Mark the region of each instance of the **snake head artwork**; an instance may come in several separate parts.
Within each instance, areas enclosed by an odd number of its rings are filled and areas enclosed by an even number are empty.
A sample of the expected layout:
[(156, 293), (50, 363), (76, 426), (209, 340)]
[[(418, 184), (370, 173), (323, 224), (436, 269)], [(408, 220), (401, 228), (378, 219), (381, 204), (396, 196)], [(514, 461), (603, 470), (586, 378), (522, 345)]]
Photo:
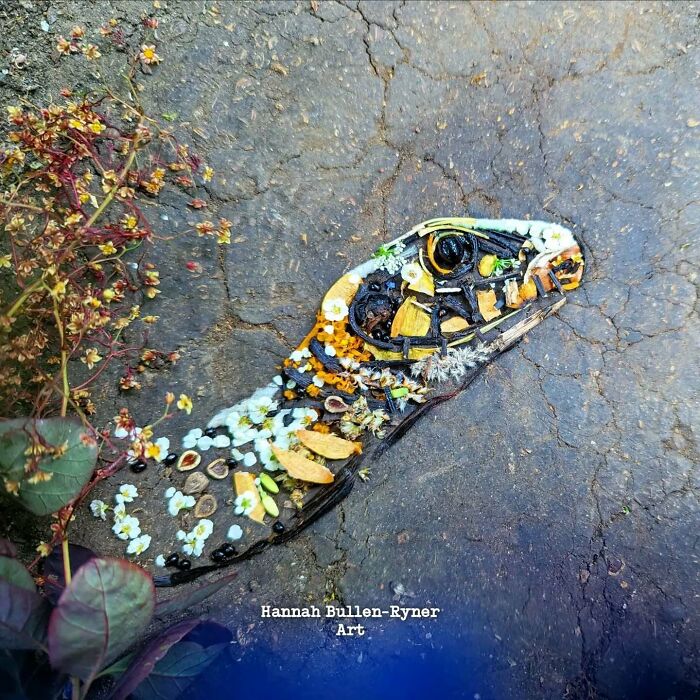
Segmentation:
[[(209, 556), (212, 562), (156, 578), (156, 585), (173, 585), (250, 557), (268, 545), (286, 541), (344, 498), (350, 491), (366, 456), (386, 449), (433, 406), (463, 390), (491, 360), (518, 342), (524, 334), (564, 304), (566, 293), (579, 287), (586, 266), (582, 249), (570, 229), (548, 222), (506, 219), (442, 218), (424, 222), (377, 250), (372, 257), (340, 277), (324, 296), (311, 331), (283, 362), (278, 375), (246, 399), (217, 413), (204, 429), (196, 427), (184, 437), (176, 465), (185, 480), (183, 492), (198, 494), (195, 516), (222, 521), (202, 528), (202, 536), (182, 532), (192, 554)], [(206, 553), (204, 542), (212, 530), (232, 533), (231, 540)], [(233, 497), (234, 507), (217, 507), (226, 497)]]

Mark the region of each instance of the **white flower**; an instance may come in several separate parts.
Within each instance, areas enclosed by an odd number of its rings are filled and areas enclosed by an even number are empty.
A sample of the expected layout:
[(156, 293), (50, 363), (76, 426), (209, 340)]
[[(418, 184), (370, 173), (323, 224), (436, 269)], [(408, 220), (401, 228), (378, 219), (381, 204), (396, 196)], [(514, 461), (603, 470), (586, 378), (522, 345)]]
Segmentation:
[(244, 466), (250, 467), (257, 463), (257, 458), (254, 452), (249, 452), (244, 455), (243, 462)]
[(106, 519), (106, 515), (110, 507), (105, 503), (101, 500), (97, 499), (90, 502), (90, 509), (93, 515), (99, 518), (104, 521)]
[(130, 432), (121, 426), (117, 426), (114, 431), (113, 433), (114, 437), (118, 439), (122, 439), (128, 437)]
[(251, 405), (249, 411), (249, 417), (254, 424), (261, 424), (269, 413), (277, 408), (277, 402), (272, 400), (269, 396), (262, 396)]
[(554, 224), (543, 229), (541, 233), (541, 237), (544, 245), (544, 252), (557, 252), (575, 245), (575, 240), (572, 234), (569, 230)]
[(156, 557), (155, 561), (155, 565), (159, 567), (165, 567), (165, 557), (161, 554)]
[(166, 490), (165, 495), (166, 499), (168, 499), (172, 497), (176, 492), (176, 488), (171, 486)]
[(123, 519), (126, 515), (125, 506), (123, 502), (118, 502), (116, 506), (113, 509), (113, 513), (114, 521), (117, 522)]
[(324, 380), (316, 374), (312, 377), (312, 381), (313, 385), (321, 389), (324, 385)]
[(330, 357), (335, 357), (337, 353), (337, 352), (334, 346), (328, 343), (327, 343), (324, 348), (326, 354)]
[(307, 347), (303, 347), (305, 348), (295, 350), (290, 354), (289, 359), (296, 363), (301, 363), (305, 359), (311, 357), (311, 352)]
[(322, 311), (326, 319), (330, 321), (340, 321), (347, 317), (349, 310), (345, 301), (341, 298), (332, 298), (324, 301), (322, 305)]
[(401, 275), (402, 279), (410, 284), (417, 282), (420, 280), (423, 274), (423, 270), (418, 262), (411, 263), (408, 263), (402, 266), (401, 271)]
[(119, 495), (124, 502), (129, 503), (133, 501), (138, 495), (138, 490), (134, 485), (130, 484), (124, 484), (119, 487)]
[(170, 498), (168, 505), (168, 511), (173, 517), (177, 516), (180, 510), (190, 508), (194, 506), (196, 501), (193, 496), (184, 496), (181, 491), (176, 491)]
[(273, 382), (276, 386), (281, 387), (283, 383), (283, 379), (282, 379), (281, 375), (275, 375), (277, 376), (273, 377)]
[(189, 534), (194, 534), (194, 536), (201, 540), (205, 540), (212, 534), (213, 530), (213, 522), (208, 519), (200, 519), (198, 523)]
[(231, 455), (234, 459), (238, 461), (242, 461), (244, 454), (239, 450), (235, 448), (234, 447), (231, 451)]
[(238, 515), (248, 515), (253, 511), (257, 504), (257, 498), (254, 492), (249, 491), (244, 492), (236, 498), (234, 504), (235, 506), (234, 513)]
[(187, 449), (191, 449), (195, 447), (199, 438), (203, 437), (203, 432), (200, 428), (196, 428), (189, 431), (185, 436), (182, 441), (182, 446)]
[(193, 532), (185, 533), (181, 530), (176, 534), (179, 540), (183, 541), (182, 551), (189, 555), (199, 557), (203, 551), (204, 545), (204, 540), (198, 538)]
[(270, 441), (263, 439), (255, 440), (255, 449), (258, 453), (260, 457), (260, 460), (266, 470), (271, 471), (275, 471), (280, 468), (280, 464), (276, 457), (272, 451)]
[(231, 442), (230, 438), (226, 435), (220, 434), (214, 438), (212, 443), (214, 447), (219, 448), (225, 448), (230, 446)]
[(254, 440), (258, 435), (258, 431), (253, 427), (247, 427), (237, 430), (232, 433), (232, 444), (235, 448), (241, 446)]
[(161, 437), (156, 440), (154, 444), (159, 448), (159, 452), (154, 458), (159, 462), (163, 460), (169, 454), (170, 443), (169, 439), (165, 437)]
[(144, 534), (131, 540), (128, 545), (126, 550), (127, 554), (138, 555), (144, 552), (150, 546), (151, 540), (151, 535)]
[(119, 539), (124, 540), (137, 538), (141, 532), (138, 519), (132, 516), (125, 516), (114, 524), (112, 529)]
[(307, 408), (294, 408), (292, 414), (293, 418), (299, 421), (301, 426), (308, 426), (314, 423), (318, 420), (318, 413), (315, 409)]
[(238, 525), (234, 523), (229, 529), (227, 533), (227, 538), (231, 540), (238, 540), (242, 538), (243, 532), (242, 528)]

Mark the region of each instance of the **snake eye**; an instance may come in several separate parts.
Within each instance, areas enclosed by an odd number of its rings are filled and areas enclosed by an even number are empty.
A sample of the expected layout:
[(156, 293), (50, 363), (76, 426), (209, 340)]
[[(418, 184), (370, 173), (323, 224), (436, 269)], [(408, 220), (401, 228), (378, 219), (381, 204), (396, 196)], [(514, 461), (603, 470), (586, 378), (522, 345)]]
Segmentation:
[(463, 238), (456, 236), (447, 236), (439, 239), (435, 246), (434, 256), (437, 263), (442, 267), (448, 269), (453, 269), (462, 260), (465, 250), (465, 244)]

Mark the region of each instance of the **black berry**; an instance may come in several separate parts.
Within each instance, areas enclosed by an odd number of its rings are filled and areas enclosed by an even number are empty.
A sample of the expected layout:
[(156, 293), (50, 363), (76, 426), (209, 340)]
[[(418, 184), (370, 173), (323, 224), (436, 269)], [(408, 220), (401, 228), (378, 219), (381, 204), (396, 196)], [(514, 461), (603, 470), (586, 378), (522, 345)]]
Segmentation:
[(143, 472), (147, 467), (146, 461), (140, 459), (135, 461), (130, 464), (130, 468), (132, 472), (137, 473)]
[(208, 428), (204, 431), (204, 435), (211, 438), (215, 437), (217, 435), (217, 431), (216, 428)]
[(175, 453), (170, 453), (163, 459), (163, 463), (167, 466), (169, 466), (173, 464), (177, 461), (178, 457), (179, 456)]
[(177, 565), (177, 568), (183, 571), (188, 571), (191, 567), (191, 561), (186, 559), (182, 559)]
[(276, 521), (273, 525), (272, 528), (275, 533), (280, 534), (284, 532), (285, 528), (284, 524), (280, 521)]
[(165, 560), (165, 565), (168, 566), (177, 566), (179, 562), (179, 557), (178, 553), (171, 553)]
[(236, 555), (237, 551), (233, 544), (227, 542), (221, 546), (221, 550), (226, 557), (231, 557)]
[(216, 549), (210, 554), (211, 559), (215, 562), (221, 562), (225, 560), (226, 556), (224, 552), (220, 549)]
[(238, 464), (237, 460), (230, 458), (229, 458), (226, 462), (227, 466), (231, 469), (237, 468)]

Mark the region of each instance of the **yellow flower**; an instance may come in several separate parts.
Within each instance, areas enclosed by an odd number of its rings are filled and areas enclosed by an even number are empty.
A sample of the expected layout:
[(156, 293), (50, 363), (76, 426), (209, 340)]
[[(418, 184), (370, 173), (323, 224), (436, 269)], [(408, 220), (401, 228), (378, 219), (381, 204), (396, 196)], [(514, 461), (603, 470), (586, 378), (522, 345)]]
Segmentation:
[(127, 215), (122, 220), (122, 224), (125, 229), (129, 230), (133, 230), (138, 224), (138, 220), (136, 216), (132, 215)]
[(11, 268), (11, 259), (12, 259), (10, 254), (7, 255), (1, 256), (0, 257), (0, 269), (3, 268)]
[(206, 166), (204, 169), (203, 173), (202, 178), (204, 182), (210, 182), (214, 174), (214, 170), (210, 166)]
[(4, 482), (5, 488), (7, 492), (13, 495), (18, 495), (20, 484), (19, 482), (5, 479)]
[(151, 324), (155, 323), (159, 318), (159, 316), (151, 315), (147, 315), (149, 316), (145, 316), (141, 319), (144, 323)]
[(104, 300), (108, 302), (112, 301), (116, 295), (115, 291), (113, 289), (109, 288), (103, 291), (102, 295)]
[(102, 133), (106, 128), (104, 124), (97, 120), (93, 120), (88, 126), (88, 127), (93, 133), (98, 134)]
[(78, 223), (82, 218), (82, 213), (76, 212), (66, 217), (64, 224), (68, 226)]
[(25, 223), (25, 219), (19, 215), (15, 214), (12, 218), (9, 223), (5, 226), (5, 230), (9, 232), (17, 232), (23, 230)]
[(88, 60), (95, 60), (102, 55), (95, 44), (88, 44), (82, 47), (82, 52)]
[(148, 45), (144, 44), (141, 48), (141, 52), (139, 55), (140, 59), (147, 65), (160, 63), (162, 59), (158, 55), (155, 50), (155, 45)]
[(59, 38), (56, 47), (57, 51), (61, 54), (65, 55), (69, 55), (71, 52), (71, 44), (63, 36), (59, 36)]
[(173, 402), (175, 398), (174, 394), (171, 392), (167, 392), (165, 397), (165, 401), (167, 405), (171, 405)]
[(185, 411), (188, 415), (191, 413), (193, 406), (191, 399), (185, 394), (181, 394), (178, 401), (177, 400), (177, 405), (178, 409)]
[(83, 123), (80, 119), (71, 118), (68, 122), (69, 127), (70, 127), (79, 131), (84, 131), (85, 128)]
[(40, 541), (39, 545), (36, 548), (36, 552), (42, 557), (48, 557), (52, 550), (52, 546), (44, 541)]
[(218, 244), (231, 244), (231, 235), (229, 230), (222, 229), (218, 231), (217, 240)]
[(100, 252), (104, 255), (112, 255), (117, 253), (117, 249), (111, 241), (107, 241), (107, 242), (103, 244), (98, 246)]
[(84, 28), (78, 25), (77, 25), (72, 28), (71, 32), (71, 36), (74, 38), (80, 38), (84, 36), (85, 32)]
[(58, 280), (53, 287), (50, 292), (51, 296), (59, 300), (62, 299), (65, 294), (66, 290), (66, 282), (63, 280)]
[(21, 118), (23, 114), (22, 108), (15, 106), (7, 106), (6, 109), (8, 113), (8, 119), (11, 123), (15, 119)]
[(82, 362), (87, 365), (88, 369), (92, 369), (96, 363), (100, 362), (102, 358), (98, 353), (96, 348), (89, 348), (81, 359)]
[(151, 442), (147, 442), (145, 446), (145, 457), (155, 459), (160, 456), (160, 452), (161, 450), (159, 446)]

